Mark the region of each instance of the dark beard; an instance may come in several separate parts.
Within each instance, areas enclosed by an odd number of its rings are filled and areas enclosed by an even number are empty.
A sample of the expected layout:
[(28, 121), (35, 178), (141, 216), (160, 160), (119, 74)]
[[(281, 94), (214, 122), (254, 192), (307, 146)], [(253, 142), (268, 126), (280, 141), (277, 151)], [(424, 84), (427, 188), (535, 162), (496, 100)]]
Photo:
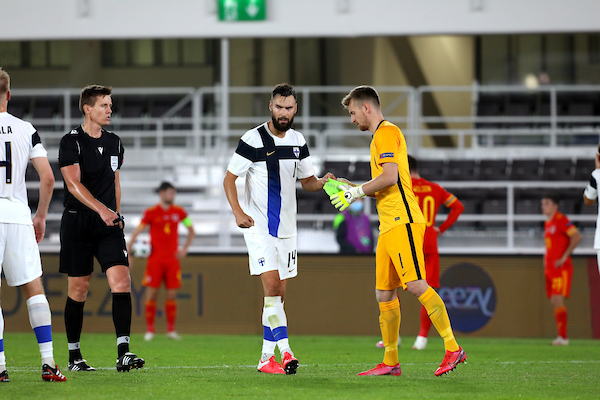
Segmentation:
[(291, 128), (293, 123), (293, 117), (285, 124), (281, 124), (272, 114), (272, 121), (273, 125), (276, 130), (281, 132), (285, 132)]

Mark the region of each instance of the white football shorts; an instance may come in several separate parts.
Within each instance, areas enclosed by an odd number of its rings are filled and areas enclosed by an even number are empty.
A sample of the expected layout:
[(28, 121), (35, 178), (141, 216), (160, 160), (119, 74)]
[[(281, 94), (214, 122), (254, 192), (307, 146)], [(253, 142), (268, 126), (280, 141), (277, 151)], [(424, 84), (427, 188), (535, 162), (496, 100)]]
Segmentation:
[(30, 282), (42, 275), (42, 269), (39, 248), (35, 238), (35, 234), (33, 225), (27, 225), (7, 223), (0, 223), (0, 272), (4, 272), (8, 286), (20, 286)]
[(247, 245), (249, 258), (249, 266), (251, 275), (260, 275), (265, 272), (277, 270), (282, 281), (297, 276), (297, 237), (281, 238), (274, 237), (268, 234), (254, 233), (245, 233), (244, 238)]

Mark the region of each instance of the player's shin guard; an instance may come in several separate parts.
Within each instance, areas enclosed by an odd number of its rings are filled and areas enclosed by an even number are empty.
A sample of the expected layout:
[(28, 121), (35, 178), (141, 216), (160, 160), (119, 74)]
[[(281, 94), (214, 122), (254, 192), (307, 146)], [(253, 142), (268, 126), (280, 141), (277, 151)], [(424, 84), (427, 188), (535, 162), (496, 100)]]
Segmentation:
[(155, 330), (155, 324), (154, 326), (156, 311), (156, 301), (154, 300), (146, 300), (145, 305), (145, 316), (147, 329), (145, 330), (148, 332), (154, 332)]
[(285, 351), (290, 351), (287, 328), (287, 319), (284, 310), (283, 303), (280, 296), (272, 296), (270, 297), (265, 297), (265, 302), (264, 311), (267, 315), (267, 319), (274, 338), (281, 353)]
[(83, 302), (78, 302), (68, 297), (65, 306), (64, 316), (69, 354), (69, 363), (83, 358), (80, 349), (80, 341), (83, 319), (83, 313), (85, 301)]
[(398, 364), (398, 342), (399, 329), (401, 318), (399, 303), (398, 297), (393, 300), (388, 302), (379, 302), (380, 314), (379, 320), (382, 337), (385, 349), (385, 353), (383, 363), (389, 366), (394, 366)]
[(117, 337), (118, 355), (120, 357), (129, 351), (129, 347), (132, 313), (131, 293), (127, 292), (112, 294), (113, 299), (112, 308), (113, 320)]
[(560, 336), (564, 339), (568, 339), (567, 332), (567, 311), (566, 307), (562, 306), (563, 307), (558, 307), (554, 309), (555, 316), (558, 334)]
[(262, 354), (265, 354), (269, 356), (274, 355), (277, 343), (274, 337), (269, 323), (268, 316), (269, 314), (265, 311), (267, 307), (263, 307), (262, 319), (263, 329), (263, 339)]
[(175, 323), (177, 312), (177, 304), (176, 300), (166, 300), (165, 305), (165, 310), (167, 326), (167, 332), (173, 332), (175, 328)]
[(48, 301), (45, 295), (39, 294), (40, 295), (35, 295), (27, 299), (26, 303), (28, 310), (30, 323), (35, 333), (39, 347), (43, 364), (54, 365), (52, 336), (51, 323), (51, 314)]
[(446, 351), (454, 352), (459, 350), (459, 347), (454, 336), (450, 323), (446, 307), (439, 295), (429, 286), (428, 288), (418, 299), (426, 309), (431, 320), (434, 326), (442, 338), (443, 338)]
[(422, 305), (420, 312), (420, 330), (418, 336), (421, 336), (427, 338), (430, 329), (432, 324), (427, 311), (425, 307), (423, 306)]

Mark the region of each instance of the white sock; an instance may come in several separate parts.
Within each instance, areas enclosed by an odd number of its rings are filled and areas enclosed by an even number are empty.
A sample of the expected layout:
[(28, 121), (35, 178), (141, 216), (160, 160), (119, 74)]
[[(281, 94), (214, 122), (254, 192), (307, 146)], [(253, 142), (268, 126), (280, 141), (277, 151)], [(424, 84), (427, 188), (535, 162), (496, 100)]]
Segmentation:
[(30, 297), (26, 302), (31, 326), (35, 333), (38, 343), (43, 364), (47, 364), (51, 366), (55, 366), (53, 355), (52, 335), (51, 328), (51, 314), (48, 301), (45, 295), (41, 294)]
[(274, 296), (270, 297), (265, 297), (265, 310), (268, 315), (268, 321), (281, 354), (285, 351), (291, 352), (287, 330), (287, 320), (282, 301), (281, 296)]
[(0, 307), (0, 372), (2, 372), (7, 369), (6, 368), (6, 363), (4, 349), (3, 337), (4, 325), (4, 321), (1, 306)]
[[(262, 318), (263, 332), (263, 337), (262, 354), (265, 355), (260, 358), (264, 362), (263, 358), (267, 358), (267, 360), (274, 354), (277, 343), (274, 339), (271, 330), (268, 318), (273, 307), (268, 307), (265, 305), (263, 308)], [(264, 302), (266, 303), (266, 297)]]

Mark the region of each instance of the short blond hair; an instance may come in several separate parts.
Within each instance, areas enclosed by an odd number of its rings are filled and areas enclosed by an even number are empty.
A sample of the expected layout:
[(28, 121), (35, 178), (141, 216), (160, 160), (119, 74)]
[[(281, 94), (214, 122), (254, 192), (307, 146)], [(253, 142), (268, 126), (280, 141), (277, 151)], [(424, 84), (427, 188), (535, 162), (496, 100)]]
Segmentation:
[(377, 107), (380, 108), (380, 102), (378, 94), (374, 88), (366, 85), (362, 85), (355, 88), (342, 99), (342, 105), (347, 108), (352, 100), (358, 103), (362, 106), (364, 103), (368, 102)]
[(10, 89), (10, 78), (9, 74), (0, 67), (0, 99), (5, 99), (6, 95)]

